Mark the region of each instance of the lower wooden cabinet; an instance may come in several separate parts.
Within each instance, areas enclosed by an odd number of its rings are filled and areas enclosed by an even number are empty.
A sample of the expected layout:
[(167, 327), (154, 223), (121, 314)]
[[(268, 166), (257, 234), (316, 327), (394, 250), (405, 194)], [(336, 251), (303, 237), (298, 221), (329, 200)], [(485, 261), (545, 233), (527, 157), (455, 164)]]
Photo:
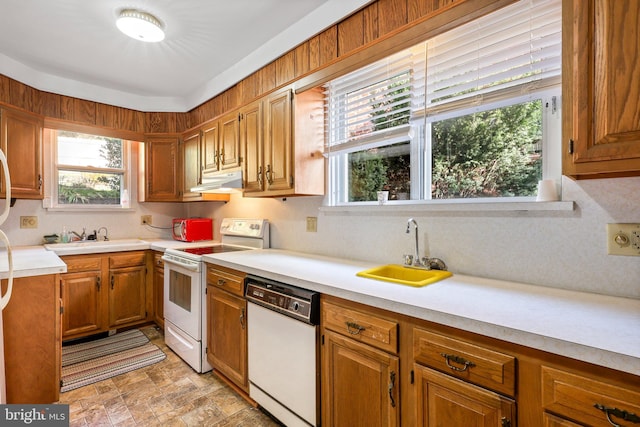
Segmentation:
[[(60, 299), (59, 288), (56, 284), (56, 275), (41, 276), (18, 278), (14, 279), (12, 296), (8, 304), (2, 312), (7, 400), (11, 404), (44, 404), (59, 401), (61, 358), (60, 317)], [(2, 280), (3, 295), (6, 291), (6, 280)]]
[(591, 378), (587, 375), (579, 375), (555, 368), (543, 366), (541, 373), (543, 408), (559, 416), (554, 418), (545, 412), (545, 421), (551, 426), (572, 426), (571, 421), (576, 421), (583, 425), (598, 427), (609, 427), (613, 425), (628, 426), (640, 424), (640, 389), (640, 380), (636, 382), (636, 392), (634, 390)]
[(246, 313), (247, 305), (244, 295), (244, 282), (245, 274), (219, 266), (209, 266), (207, 270), (207, 359), (215, 371), (221, 374), (235, 385), (240, 390), (248, 394), (247, 319)]
[(143, 252), (128, 252), (109, 256), (109, 328), (115, 328), (146, 320), (147, 315), (146, 304), (146, 275), (147, 269), (145, 263), (147, 255)]
[(62, 300), (62, 338), (87, 335), (99, 332), (106, 328), (106, 320), (104, 316), (106, 302), (104, 296), (102, 278), (102, 255), (79, 255), (62, 258), (67, 266), (67, 273), (60, 275), (60, 292)]
[(414, 368), (417, 391), (417, 425), (427, 427), (451, 426), (502, 427), (516, 427), (515, 401), (501, 395), (417, 364)]
[(131, 251), (119, 253), (63, 256), (62, 260), (67, 264), (67, 273), (60, 275), (60, 290), (62, 302), (62, 336), (65, 340), (77, 338), (118, 328), (143, 323), (150, 320), (152, 290), (148, 278), (147, 258), (151, 255), (146, 251)]
[(153, 321), (164, 331), (164, 263), (161, 252), (154, 252), (153, 257)]
[(399, 358), (365, 344), (330, 331), (324, 331), (322, 353), (322, 413), (323, 425), (339, 427), (362, 426), (399, 426)]

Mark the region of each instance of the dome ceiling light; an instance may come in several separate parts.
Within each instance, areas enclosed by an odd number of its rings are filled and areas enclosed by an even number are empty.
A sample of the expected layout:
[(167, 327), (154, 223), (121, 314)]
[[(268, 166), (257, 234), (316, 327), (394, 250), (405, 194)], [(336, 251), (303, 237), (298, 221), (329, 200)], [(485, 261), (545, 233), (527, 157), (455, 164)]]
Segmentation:
[(152, 15), (135, 9), (123, 9), (120, 13), (116, 23), (119, 30), (128, 36), (140, 41), (149, 42), (158, 42), (163, 40), (165, 36), (163, 28), (159, 20)]

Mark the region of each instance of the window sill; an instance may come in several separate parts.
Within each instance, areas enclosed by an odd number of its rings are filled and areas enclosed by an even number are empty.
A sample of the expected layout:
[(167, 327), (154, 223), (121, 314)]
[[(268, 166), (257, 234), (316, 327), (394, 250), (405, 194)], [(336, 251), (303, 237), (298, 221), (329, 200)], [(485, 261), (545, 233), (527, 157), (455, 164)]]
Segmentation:
[(575, 203), (571, 201), (538, 202), (534, 201), (516, 201), (474, 200), (472, 201), (461, 201), (453, 202), (449, 201), (411, 202), (392, 202), (382, 205), (375, 202), (346, 206), (324, 206), (319, 209), (326, 215), (353, 214), (399, 215), (421, 213), (452, 213), (479, 214), (497, 212), (507, 213), (514, 212), (572, 212), (575, 208)]

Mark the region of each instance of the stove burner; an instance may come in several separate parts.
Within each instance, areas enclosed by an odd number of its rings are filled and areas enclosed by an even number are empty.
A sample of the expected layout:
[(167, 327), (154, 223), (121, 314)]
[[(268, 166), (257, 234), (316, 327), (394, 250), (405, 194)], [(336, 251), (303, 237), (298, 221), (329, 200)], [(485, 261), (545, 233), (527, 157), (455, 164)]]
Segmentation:
[(240, 247), (236, 246), (222, 245), (217, 245), (213, 246), (192, 248), (184, 248), (179, 250), (184, 252), (196, 255), (203, 255), (228, 252), (248, 250), (249, 248)]

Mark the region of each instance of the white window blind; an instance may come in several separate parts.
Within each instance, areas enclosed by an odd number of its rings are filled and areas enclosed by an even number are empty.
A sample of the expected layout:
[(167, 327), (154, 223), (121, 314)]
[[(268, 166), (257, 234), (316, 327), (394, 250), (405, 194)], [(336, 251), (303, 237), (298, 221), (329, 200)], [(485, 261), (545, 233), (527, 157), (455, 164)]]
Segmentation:
[[(346, 152), (356, 149), (369, 148), (383, 144), (389, 144), (391, 139), (406, 137), (409, 132), (409, 120), (412, 109), (416, 109), (415, 88), (415, 80), (413, 70), (419, 49), (408, 49), (344, 76), (327, 84), (325, 95), (327, 146), (325, 152), (333, 154)], [(423, 86), (422, 80), (417, 86)]]
[(560, 84), (561, 71), (561, 13), (560, 0), (523, 0), (435, 37), (427, 41), (427, 57), (426, 68), (427, 78), (426, 112), (429, 117), (445, 111), (524, 94), (543, 87)]

